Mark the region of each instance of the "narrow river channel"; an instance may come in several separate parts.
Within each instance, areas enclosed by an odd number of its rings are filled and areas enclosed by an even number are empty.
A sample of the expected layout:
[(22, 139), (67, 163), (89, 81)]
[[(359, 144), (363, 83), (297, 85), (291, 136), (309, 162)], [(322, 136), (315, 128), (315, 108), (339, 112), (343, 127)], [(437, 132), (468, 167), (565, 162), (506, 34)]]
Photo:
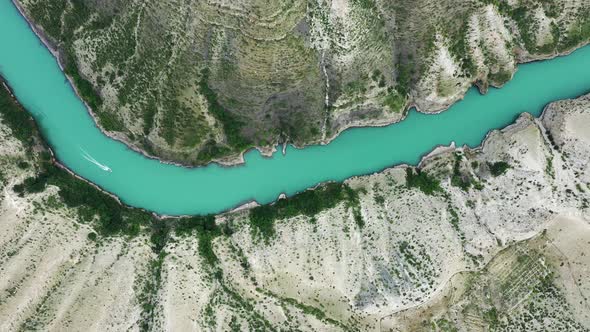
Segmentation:
[(74, 172), (116, 195), (127, 204), (167, 215), (218, 213), (250, 200), (266, 203), (273, 201), (282, 193), (290, 195), (325, 181), (334, 180), (340, 181), (352, 176), (371, 173), (401, 163), (416, 164), (422, 156), (438, 145), (447, 145), (452, 141), (460, 145), (478, 146), (488, 131), (510, 124), (523, 111), (538, 116), (546, 104), (552, 101), (578, 96), (590, 90), (590, 45), (567, 56), (551, 60), (521, 65), (514, 79), (501, 89), (491, 89), (488, 94), (482, 96), (472, 87), (464, 99), (445, 112), (435, 115), (425, 115), (412, 110), (403, 122), (380, 128), (357, 128), (346, 131), (327, 146), (311, 146), (304, 149), (287, 148), (286, 155), (277, 152), (272, 158), (264, 158), (256, 151), (250, 151), (245, 156), (246, 164), (233, 167), (223, 167), (215, 164), (191, 169), (165, 164), (144, 157), (121, 143), (107, 137), (96, 127), (84, 106), (74, 93), (50, 52), (43, 45), (9, 0), (0, 0), (0, 74), (9, 82), (16, 96), (37, 121), (59, 160)]

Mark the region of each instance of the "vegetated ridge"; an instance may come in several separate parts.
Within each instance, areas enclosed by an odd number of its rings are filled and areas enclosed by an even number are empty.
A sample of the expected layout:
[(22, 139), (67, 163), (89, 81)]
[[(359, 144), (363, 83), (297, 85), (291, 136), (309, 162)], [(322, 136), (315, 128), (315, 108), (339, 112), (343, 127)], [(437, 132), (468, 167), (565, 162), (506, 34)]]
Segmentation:
[(153, 156), (186, 164), (202, 164), (214, 159), (228, 164), (241, 161), (240, 153), (255, 146), (268, 155), (279, 141), (301, 146), (313, 143), (325, 143), (350, 126), (385, 125), (402, 119), (408, 106), (414, 105), (422, 112), (438, 112), (460, 99), (475, 81), (484, 92), (489, 85), (500, 86), (511, 79), (518, 63), (564, 54), (588, 42), (590, 35), (590, 3), (577, 0), (445, 0), (441, 1), (419, 0), (340, 0), (326, 1), (285, 0), (193, 1), (157, 0), (140, 1), (50, 0), (15, 0), (29, 20), (59, 53), (61, 63), (102, 128), (110, 134)]

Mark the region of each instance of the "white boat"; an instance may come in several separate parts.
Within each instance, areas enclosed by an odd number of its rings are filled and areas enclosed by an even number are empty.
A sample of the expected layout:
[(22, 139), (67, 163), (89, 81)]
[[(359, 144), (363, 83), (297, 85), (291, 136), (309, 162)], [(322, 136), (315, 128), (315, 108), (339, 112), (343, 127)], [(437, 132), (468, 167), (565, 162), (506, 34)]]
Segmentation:
[(99, 162), (95, 159), (83, 149), (81, 147), (81, 149), (83, 153), (83, 157), (90, 162), (94, 164), (100, 168), (104, 171), (108, 172), (112, 172), (112, 169), (109, 167)]

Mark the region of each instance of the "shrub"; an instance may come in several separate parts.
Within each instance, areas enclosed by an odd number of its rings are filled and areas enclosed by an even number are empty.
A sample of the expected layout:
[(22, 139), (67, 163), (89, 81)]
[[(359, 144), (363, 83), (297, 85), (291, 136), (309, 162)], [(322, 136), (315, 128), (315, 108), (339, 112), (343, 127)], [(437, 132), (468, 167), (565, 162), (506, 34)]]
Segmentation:
[[(312, 217), (323, 210), (334, 207), (340, 202), (344, 200), (349, 200), (353, 205), (358, 204), (358, 198), (356, 192), (347, 185), (340, 183), (330, 183), (314, 190), (308, 190), (289, 198), (278, 200), (275, 204), (260, 206), (250, 210), (250, 219), (255, 235), (259, 236), (267, 240), (273, 236), (275, 231), (274, 226), (275, 220), (304, 215)], [(359, 223), (357, 215), (354, 219)]]
[(462, 155), (455, 153), (455, 158), (453, 170), (453, 174), (451, 178), (451, 185), (457, 187), (461, 188), (462, 190), (467, 191), (469, 190), (472, 184), (471, 178), (469, 176), (465, 176), (461, 174), (460, 169), (460, 163), (462, 159)]
[(499, 161), (499, 162), (492, 163), (488, 163), (488, 166), (490, 170), (490, 173), (495, 177), (499, 176), (505, 173), (511, 167), (508, 163), (503, 161)]
[(428, 195), (433, 195), (437, 192), (441, 192), (440, 182), (426, 173), (416, 169), (416, 173), (414, 173), (413, 169), (408, 167), (406, 170), (406, 180), (408, 188), (418, 188), (423, 192)]
[(31, 116), (23, 110), (6, 89), (0, 87), (0, 118), (5, 125), (11, 129), (12, 135), (22, 142), (26, 146), (31, 146), (33, 141), (33, 137), (36, 132), (36, 126)]
[(201, 93), (207, 101), (209, 108), (209, 110), (217, 120), (221, 122), (225, 134), (229, 145), (233, 147), (237, 150), (245, 149), (251, 145), (251, 142), (243, 137), (241, 133), (241, 130), (244, 124), (241, 120), (224, 108), (219, 102), (217, 95), (213, 89), (208, 85), (209, 71), (205, 68), (202, 72), (202, 77), (199, 83), (199, 89)]

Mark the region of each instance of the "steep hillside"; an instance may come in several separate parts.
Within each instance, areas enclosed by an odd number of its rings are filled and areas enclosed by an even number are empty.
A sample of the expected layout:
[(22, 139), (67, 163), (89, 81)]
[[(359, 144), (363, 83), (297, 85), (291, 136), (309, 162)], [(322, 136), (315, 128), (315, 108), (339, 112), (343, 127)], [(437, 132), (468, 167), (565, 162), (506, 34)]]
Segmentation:
[(0, 106), (0, 330), (40, 329), (45, 330), (203, 330), (234, 331), (294, 329), (306, 331), (379, 331), (438, 330), (569, 331), (590, 329), (590, 290), (587, 248), (590, 237), (590, 134), (590, 95), (551, 104), (540, 121), (523, 114), (513, 126), (491, 133), (481, 149), (440, 148), (424, 159), (419, 168), (400, 166), (373, 175), (353, 178), (343, 183), (328, 184), (270, 205), (214, 216), (162, 220), (138, 210), (120, 206), (116, 200), (53, 165), (27, 115), (2, 90)]
[(25, 15), (54, 48), (58, 50), (65, 71), (72, 79), (105, 131), (152, 155), (185, 163), (198, 164), (214, 159), (236, 162), (244, 149), (258, 145), (268, 154), (277, 142), (288, 142), (300, 145), (327, 141), (350, 126), (384, 125), (401, 119), (407, 106), (415, 105), (423, 112), (441, 111), (460, 98), (474, 81), (485, 91), (489, 85), (500, 86), (511, 78), (517, 63), (563, 54), (587, 42), (590, 37), (590, 3), (580, 0), (445, 0), (441, 1), (415, 0), (278, 0), (200, 1), (152, 0), (143, 1), (49, 0), (15, 0)]

